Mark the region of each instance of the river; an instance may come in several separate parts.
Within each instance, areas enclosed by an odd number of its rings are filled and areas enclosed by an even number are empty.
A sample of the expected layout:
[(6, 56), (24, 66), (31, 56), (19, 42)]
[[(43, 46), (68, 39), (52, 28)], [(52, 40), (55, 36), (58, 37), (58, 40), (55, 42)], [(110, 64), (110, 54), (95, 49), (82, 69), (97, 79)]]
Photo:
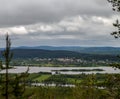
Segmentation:
[[(100, 66), (102, 67), (29, 67), (29, 69), (29, 73), (33, 73), (46, 72), (53, 74), (55, 74), (55, 71), (53, 70), (66, 70), (81, 69), (92, 69), (90, 70), (95, 69), (103, 69), (103, 71), (81, 71), (83, 72), (77, 71), (61, 71), (58, 73), (63, 74), (83, 74), (81, 73), (89, 74), (96, 73), (94, 74), (99, 73), (120, 73), (120, 70), (118, 69), (117, 69), (110, 67), (104, 67)], [(10, 74), (11, 73), (21, 73), (25, 72), (28, 68), (28, 67), (24, 66), (14, 66), (14, 68), (8, 70)], [(0, 73), (5, 73), (5, 70), (1, 70)]]

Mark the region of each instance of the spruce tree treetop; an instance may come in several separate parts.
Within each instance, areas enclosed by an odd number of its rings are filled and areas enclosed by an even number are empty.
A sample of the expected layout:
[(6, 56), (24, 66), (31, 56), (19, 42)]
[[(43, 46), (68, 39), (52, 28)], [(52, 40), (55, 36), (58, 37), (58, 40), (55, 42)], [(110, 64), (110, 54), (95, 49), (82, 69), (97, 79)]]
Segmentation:
[[(113, 26), (116, 28), (118, 29), (110, 34), (112, 35), (116, 38), (120, 38), (120, 23), (118, 19), (117, 19), (115, 23), (113, 23)], [(111, 3), (113, 11), (120, 12), (120, 0), (106, 0), (110, 3)]]

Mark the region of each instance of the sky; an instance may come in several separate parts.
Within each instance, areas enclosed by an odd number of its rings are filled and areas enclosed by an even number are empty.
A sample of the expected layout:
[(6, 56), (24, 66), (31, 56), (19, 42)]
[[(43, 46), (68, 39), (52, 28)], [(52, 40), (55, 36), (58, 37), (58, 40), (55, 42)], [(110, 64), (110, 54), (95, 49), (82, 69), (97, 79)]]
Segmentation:
[(7, 32), (10, 35), (12, 46), (47, 46), (45, 45), (52, 46), (115, 46), (120, 47), (120, 40), (115, 38), (109, 34), (115, 30), (117, 30), (111, 25), (117, 20), (115, 19), (119, 19), (119, 13), (112, 11), (112, 7), (111, 6), (107, 1), (108, 0), (0, 0), (0, 47), (4, 47), (5, 45), (5, 36)]

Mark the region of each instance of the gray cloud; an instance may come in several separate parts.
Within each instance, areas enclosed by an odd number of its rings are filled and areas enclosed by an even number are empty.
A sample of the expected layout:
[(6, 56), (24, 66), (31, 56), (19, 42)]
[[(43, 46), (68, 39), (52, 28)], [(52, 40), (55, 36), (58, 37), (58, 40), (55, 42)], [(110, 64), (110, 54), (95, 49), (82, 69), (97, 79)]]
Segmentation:
[(74, 0), (76, 1), (72, 0), (9, 0), (11, 1), (5, 0), (0, 0), (0, 27), (4, 27), (8, 26), (8, 27), (21, 25), (25, 25), (39, 23), (41, 22), (46, 23), (52, 23), (57, 22), (61, 20), (65, 17), (67, 17), (79, 15), (86, 15), (86, 14), (91, 16), (94, 15), (99, 16), (99, 15), (103, 16), (107, 16), (111, 15), (111, 10), (108, 6), (107, 0), (101, 0), (103, 1), (97, 0)]
[(7, 31), (11, 35), (12, 43), (13, 41), (13, 46), (22, 46), (27, 45), (27, 46), (48, 45), (68, 45), (93, 46), (119, 46), (118, 41), (119, 40), (114, 40), (114, 39), (110, 34), (114, 29), (112, 25), (117, 16), (115, 12), (114, 14), (112, 10), (110, 4), (108, 4), (107, 0), (9, 0), (11, 1), (5, 0), (0, 0), (0, 41), (2, 44), (0, 47), (4, 46), (4, 42), (3, 38)]

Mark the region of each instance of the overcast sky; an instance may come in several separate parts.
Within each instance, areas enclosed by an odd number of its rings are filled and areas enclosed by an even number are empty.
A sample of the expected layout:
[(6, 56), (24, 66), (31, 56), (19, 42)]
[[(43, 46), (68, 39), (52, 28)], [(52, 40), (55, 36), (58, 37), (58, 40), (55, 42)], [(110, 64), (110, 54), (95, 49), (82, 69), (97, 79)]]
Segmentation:
[(4, 47), (5, 43), (5, 34), (8, 32), (10, 35), (12, 42), (12, 46), (39, 46), (43, 45), (56, 46), (119, 46), (120, 48), (120, 40), (118, 39), (114, 39), (114, 37), (110, 35), (111, 32), (115, 30), (115, 29), (112, 25), (113, 22), (119, 17), (119, 13), (113, 12), (111, 6), (107, 1), (108, 0), (0, 0), (0, 47)]

